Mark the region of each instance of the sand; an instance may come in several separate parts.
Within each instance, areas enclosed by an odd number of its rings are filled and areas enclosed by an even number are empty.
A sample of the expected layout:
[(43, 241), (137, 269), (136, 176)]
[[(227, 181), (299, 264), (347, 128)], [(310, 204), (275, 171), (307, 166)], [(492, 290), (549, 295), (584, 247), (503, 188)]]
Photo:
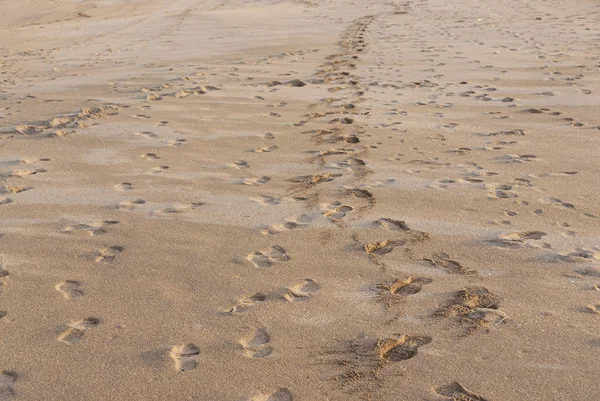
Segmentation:
[(0, 2), (0, 400), (191, 400), (214, 401), (423, 400), (599, 400), (600, 302), (600, 162), (600, 3), (594, 0), (466, 0), (462, 1), (234, 0), (32, 0)]

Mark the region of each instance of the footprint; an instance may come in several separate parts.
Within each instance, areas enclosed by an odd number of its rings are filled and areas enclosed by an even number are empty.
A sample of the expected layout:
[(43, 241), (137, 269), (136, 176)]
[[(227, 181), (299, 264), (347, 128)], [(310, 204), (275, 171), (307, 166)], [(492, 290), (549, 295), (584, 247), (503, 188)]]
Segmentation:
[(468, 390), (458, 382), (449, 383), (451, 384), (435, 387), (434, 386), (433, 391), (438, 394), (443, 396), (448, 397), (447, 401), (487, 401), (486, 399)]
[(600, 268), (590, 267), (586, 268), (576, 270), (576, 273), (583, 276), (600, 278)]
[(174, 140), (169, 140), (168, 142), (168, 146), (174, 147), (178, 147), (183, 145), (186, 141), (185, 139), (176, 139)]
[(282, 232), (295, 229), (300, 229), (309, 226), (305, 223), (312, 221), (311, 217), (307, 215), (301, 215), (293, 219), (286, 220), (282, 223), (273, 225), (261, 230), (261, 233), (265, 235), (273, 235)]
[(16, 393), (14, 390), (14, 385), (17, 380), (18, 376), (15, 372), (9, 371), (3, 370), (5, 371), (0, 372), (0, 401), (7, 401), (11, 400), (16, 397)]
[(92, 317), (79, 321), (70, 323), (67, 329), (63, 333), (59, 335), (58, 340), (66, 343), (71, 344), (81, 341), (86, 331), (90, 329), (94, 328), (100, 324), (100, 319)]
[(10, 193), (13, 194), (21, 193), (22, 192), (33, 189), (33, 187), (23, 187), (11, 185), (9, 186), (0, 186), (0, 194)]
[(386, 254), (393, 251), (395, 243), (390, 240), (385, 240), (385, 241), (369, 243), (363, 246), (366, 253), (370, 254), (381, 255)]
[(323, 213), (326, 217), (332, 220), (338, 220), (346, 216), (347, 213), (354, 209), (350, 206), (341, 204), (341, 202), (334, 202), (325, 206), (327, 210)]
[(586, 307), (586, 311), (590, 313), (600, 315), (600, 303), (594, 303), (596, 304), (591, 304)]
[(329, 182), (334, 180), (334, 178), (343, 176), (340, 174), (336, 174), (325, 173), (321, 174), (295, 177), (289, 180), (292, 182), (300, 184), (309, 185), (309, 186), (319, 184), (325, 182)]
[(124, 183), (118, 184), (114, 186), (114, 189), (117, 191), (123, 192), (132, 190), (133, 188), (131, 183), (125, 182)]
[(260, 327), (248, 336), (240, 340), (240, 343), (244, 351), (244, 356), (251, 358), (260, 358), (268, 356), (272, 353), (272, 348), (270, 344), (270, 337), (265, 327)]
[(525, 240), (539, 240), (548, 234), (540, 231), (525, 231), (523, 232), (513, 232), (501, 235), (499, 237), (500, 240), (508, 241), (521, 242)]
[(476, 275), (478, 271), (468, 269), (463, 266), (458, 262), (451, 259), (449, 255), (443, 252), (437, 252), (439, 253), (434, 253), (431, 257), (422, 259), (428, 261), (435, 266), (443, 269), (450, 273), (454, 274), (469, 275)]
[(0, 293), (2, 293), (3, 287), (5, 284), (6, 286), (6, 278), (9, 274), (9, 272), (5, 269), (5, 265), (3, 260), (4, 259), (0, 258)]
[(254, 201), (264, 205), (278, 205), (282, 202), (281, 201), (280, 199), (269, 196), (263, 195), (258, 196), (260, 197), (252, 198), (253, 202)]
[(198, 207), (205, 205), (205, 202), (193, 202), (188, 204), (182, 204), (178, 203), (171, 206), (156, 210), (153, 210), (151, 213), (154, 215), (171, 214), (176, 214), (189, 212), (194, 210)]
[(248, 255), (247, 259), (257, 267), (260, 268), (266, 268), (270, 267), (276, 263), (288, 261), (290, 259), (286, 252), (280, 245), (275, 245), (259, 252), (254, 252)]
[(255, 149), (252, 151), (258, 153), (267, 152), (271, 152), (277, 150), (279, 147), (276, 145), (270, 145), (272, 146), (260, 147)]
[(98, 254), (96, 257), (95, 261), (99, 263), (103, 263), (107, 264), (113, 262), (116, 256), (116, 255), (120, 254), (124, 249), (124, 247), (120, 246), (113, 246), (111, 247), (102, 249)]
[(455, 318), (458, 322), (466, 325), (468, 334), (480, 328), (488, 329), (499, 324), (509, 317), (499, 309), (500, 301), (499, 297), (484, 287), (477, 286), (467, 287), (455, 293), (453, 298), (444, 306), (438, 309), (433, 316)]
[(291, 392), (286, 388), (280, 388), (272, 392), (264, 394), (262, 394), (253, 397), (248, 401), (293, 401), (293, 396)]
[(183, 371), (192, 370), (197, 367), (197, 359), (200, 352), (199, 348), (193, 344), (189, 343), (190, 344), (184, 344), (171, 347), (170, 354), (171, 358), (175, 361), (175, 369), (178, 371)]
[(431, 342), (432, 338), (428, 336), (413, 336), (403, 335), (398, 338), (389, 338), (378, 341), (376, 352), (382, 362), (395, 362), (410, 359), (417, 355), (418, 351), (418, 348)]
[(378, 225), (380, 225), (390, 230), (398, 231), (402, 231), (411, 230), (408, 226), (405, 221), (400, 220), (396, 220), (389, 218), (381, 218), (375, 222)]
[(267, 176), (261, 176), (263, 177), (251, 178), (245, 178), (238, 180), (234, 181), (234, 183), (239, 184), (247, 185), (249, 186), (253, 186), (265, 184), (269, 182), (271, 178)]
[(55, 289), (61, 293), (66, 299), (76, 298), (84, 295), (83, 286), (81, 282), (68, 280), (56, 284)]
[(267, 296), (261, 293), (257, 293), (249, 296), (245, 296), (237, 300), (236, 304), (225, 311), (225, 313), (230, 314), (236, 314), (243, 313), (247, 311), (253, 307), (256, 303), (263, 302), (267, 301)]
[(312, 296), (316, 292), (320, 290), (320, 285), (311, 279), (305, 279), (300, 283), (288, 288), (286, 293), (284, 294), (284, 298), (288, 301), (299, 301), (306, 300)]
[(242, 160), (238, 160), (230, 164), (230, 166), (239, 169), (243, 169), (251, 167), (249, 165), (246, 161)]
[(13, 202), (11, 198), (5, 197), (4, 198), (0, 198), (0, 205), (2, 205), (9, 204)]
[(66, 233), (82, 231), (86, 232), (90, 235), (93, 236), (105, 234), (107, 231), (106, 226), (114, 225), (119, 223), (119, 221), (107, 220), (105, 221), (95, 221), (88, 223), (81, 223), (70, 225), (65, 226), (62, 230), (62, 232)]
[(159, 136), (151, 132), (135, 132), (134, 135), (147, 137), (148, 138), (156, 138)]
[(12, 170), (9, 172), (9, 176), (12, 177), (18, 177), (22, 178), (28, 176), (43, 173), (47, 171), (48, 170), (42, 169), (32, 169), (28, 170)]
[(558, 254), (559, 259), (569, 262), (583, 262), (590, 261), (596, 259), (600, 259), (600, 253), (596, 250), (590, 250), (578, 248), (570, 252)]
[(141, 157), (148, 160), (157, 160), (161, 158), (154, 153), (147, 153), (140, 156)]
[(551, 198), (541, 198), (540, 201), (541, 203), (548, 204), (558, 207), (560, 207), (568, 209), (575, 209), (575, 207), (573, 204), (565, 202), (557, 198)]
[(159, 167), (155, 167), (149, 170), (153, 174), (159, 174), (169, 169), (169, 167), (167, 166), (157, 166)]
[(135, 209), (135, 207), (146, 203), (147, 202), (143, 199), (139, 199), (138, 197), (138, 199), (123, 201), (118, 204), (117, 209), (122, 210), (129, 211)]

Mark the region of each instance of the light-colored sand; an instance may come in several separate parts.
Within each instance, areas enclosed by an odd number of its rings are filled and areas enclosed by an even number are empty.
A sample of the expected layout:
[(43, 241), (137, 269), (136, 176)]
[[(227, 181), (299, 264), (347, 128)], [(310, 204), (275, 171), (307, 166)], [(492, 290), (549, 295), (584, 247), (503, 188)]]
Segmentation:
[(600, 201), (600, 3), (594, 0), (416, 0), (412, 1), (274, 0), (31, 0), (0, 2), (0, 350), (0, 400), (191, 400), (214, 401), (424, 400), (600, 400)]

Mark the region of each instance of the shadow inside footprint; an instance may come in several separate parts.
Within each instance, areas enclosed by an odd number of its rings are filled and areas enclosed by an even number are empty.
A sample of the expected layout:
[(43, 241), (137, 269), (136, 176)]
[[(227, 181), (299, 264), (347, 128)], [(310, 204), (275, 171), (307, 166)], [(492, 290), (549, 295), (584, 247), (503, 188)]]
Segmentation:
[(257, 329), (247, 337), (240, 340), (240, 344), (244, 350), (244, 356), (252, 358), (260, 358), (268, 356), (272, 353), (272, 348), (270, 344), (270, 336), (267, 331), (265, 327), (260, 327)]

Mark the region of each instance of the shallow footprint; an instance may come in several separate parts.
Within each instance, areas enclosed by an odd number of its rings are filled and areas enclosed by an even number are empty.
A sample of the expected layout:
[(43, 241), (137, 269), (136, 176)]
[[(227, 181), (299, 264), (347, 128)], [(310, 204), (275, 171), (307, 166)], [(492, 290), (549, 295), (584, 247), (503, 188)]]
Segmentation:
[(127, 182), (123, 182), (125, 183), (118, 184), (114, 186), (114, 189), (117, 191), (126, 192), (124, 191), (129, 191), (133, 189), (132, 184)]
[(66, 280), (59, 283), (54, 288), (61, 293), (66, 299), (76, 298), (84, 295), (84, 291), (81, 282), (70, 280)]
[(486, 399), (468, 390), (458, 382), (449, 383), (451, 384), (435, 387), (434, 386), (433, 391), (438, 394), (443, 396), (448, 397), (448, 401), (486, 401)]
[(14, 389), (14, 385), (17, 379), (17, 375), (15, 372), (7, 371), (2, 371), (0, 374), (0, 401), (7, 401), (13, 399), (16, 395)]
[(100, 319), (92, 317), (79, 321), (70, 323), (65, 331), (59, 335), (58, 340), (66, 343), (71, 344), (81, 341), (86, 331), (99, 325)]
[(120, 254), (124, 249), (124, 247), (120, 246), (112, 246), (114, 247), (105, 248), (100, 251), (99, 252), (95, 260), (96, 262), (101, 263), (109, 263), (113, 261), (115, 259), (116, 255)]
[(248, 255), (247, 259), (257, 267), (260, 268), (266, 268), (270, 267), (276, 263), (281, 262), (287, 261), (290, 259), (286, 252), (284, 248), (278, 245), (275, 245), (259, 252), (254, 252)]
[(267, 301), (267, 296), (261, 293), (257, 293), (249, 296), (245, 296), (237, 300), (236, 304), (225, 311), (225, 313), (230, 314), (235, 314), (242, 313), (247, 311), (251, 308), (257, 303)]
[(136, 206), (141, 205), (146, 203), (147, 202), (143, 199), (135, 199), (133, 200), (123, 201), (119, 203), (117, 207), (119, 210), (123, 210), (128, 211), (133, 210)]
[(302, 282), (287, 289), (287, 293), (283, 297), (288, 301), (294, 301), (305, 300), (312, 296), (315, 292), (319, 291), (320, 287), (314, 280), (310, 279), (306, 279), (302, 281)]
[(270, 337), (265, 327), (260, 327), (246, 337), (241, 339), (240, 343), (244, 350), (244, 356), (251, 358), (260, 358), (268, 356), (272, 353), (272, 348), (270, 344)]
[(171, 347), (170, 356), (174, 360), (175, 364), (175, 369), (178, 371), (183, 371), (192, 370), (197, 367), (197, 358), (200, 352), (199, 348), (193, 344), (189, 343)]

